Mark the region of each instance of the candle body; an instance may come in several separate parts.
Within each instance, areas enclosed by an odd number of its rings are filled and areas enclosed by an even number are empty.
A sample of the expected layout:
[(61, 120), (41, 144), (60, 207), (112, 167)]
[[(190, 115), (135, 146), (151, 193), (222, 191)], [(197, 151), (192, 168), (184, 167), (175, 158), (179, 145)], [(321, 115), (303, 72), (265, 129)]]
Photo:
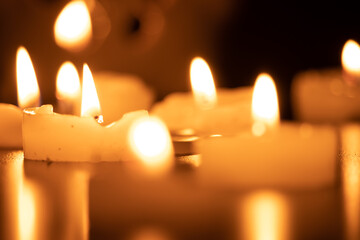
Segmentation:
[(154, 94), (152, 90), (146, 86), (140, 78), (132, 75), (123, 75), (112, 72), (98, 72), (93, 75), (105, 123), (109, 124), (121, 118), (124, 113), (144, 109), (149, 109), (154, 100)]
[(14, 105), (1, 103), (0, 104), (0, 148), (7, 148), (22, 149), (22, 133), (21, 129), (22, 119), (22, 110)]
[(344, 79), (344, 75), (341, 70), (332, 69), (334, 70), (312, 71), (304, 72), (296, 76), (293, 83), (292, 90), (294, 114), (296, 118), (302, 121), (321, 123), (319, 122), (338, 123), (354, 119), (360, 119), (360, 86), (348, 85)]
[(234, 136), (212, 137), (201, 139), (195, 143), (198, 153), (202, 155), (201, 165), (199, 169), (199, 176), (201, 181), (211, 185), (226, 186), (231, 188), (261, 186), (292, 187), (317, 187), (333, 183), (335, 179), (335, 170), (337, 151), (337, 141), (335, 131), (332, 127), (316, 127), (308, 125), (286, 124), (281, 124), (278, 130), (259, 137), (255, 137), (249, 132), (243, 132), (238, 135)]
[(29, 108), (24, 111), (23, 122), (23, 139), (24, 157), (27, 159), (38, 160), (61, 161), (109, 161), (132, 160), (137, 158), (128, 145), (127, 135), (132, 122), (139, 117), (148, 115), (146, 111), (138, 111), (125, 114), (122, 119), (107, 126), (102, 126), (96, 122), (94, 118), (88, 117), (80, 117), (69, 115), (63, 115), (54, 113), (51, 105), (44, 105), (39, 108)]
[(230, 89), (221, 89), (217, 90), (218, 102), (217, 106), (212, 109), (206, 110), (202, 110), (197, 107), (192, 94), (190, 93), (174, 93), (167, 96), (164, 100), (153, 107), (151, 113), (160, 117), (167, 125), (171, 132), (175, 133), (185, 129), (192, 129), (198, 134), (225, 134), (232, 133), (236, 130), (248, 128), (252, 124), (251, 109), (252, 88), (248, 87), (242, 87), (244, 88)]

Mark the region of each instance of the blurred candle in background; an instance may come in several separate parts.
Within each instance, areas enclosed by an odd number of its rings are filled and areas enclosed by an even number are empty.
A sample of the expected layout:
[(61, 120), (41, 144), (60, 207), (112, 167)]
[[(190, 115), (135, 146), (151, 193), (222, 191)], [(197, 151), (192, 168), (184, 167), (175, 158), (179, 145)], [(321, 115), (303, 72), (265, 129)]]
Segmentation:
[(292, 100), (295, 116), (298, 120), (317, 123), (339, 123), (353, 120), (360, 119), (360, 67), (360, 49), (358, 44), (354, 40), (349, 40), (344, 45), (342, 53), (342, 69), (312, 70), (300, 73), (295, 76), (292, 87)]

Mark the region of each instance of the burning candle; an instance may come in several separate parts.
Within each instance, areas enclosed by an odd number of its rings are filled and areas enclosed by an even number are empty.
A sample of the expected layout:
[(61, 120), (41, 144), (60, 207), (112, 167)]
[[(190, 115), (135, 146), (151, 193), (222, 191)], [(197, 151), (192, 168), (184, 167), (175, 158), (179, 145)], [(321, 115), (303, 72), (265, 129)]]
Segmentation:
[[(54, 113), (52, 105), (44, 105), (38, 108), (28, 108), (24, 110), (23, 127), (23, 133), (24, 155), (26, 159), (38, 160), (61, 161), (117, 161), (138, 160), (142, 162), (155, 162), (155, 159), (168, 163), (163, 165), (170, 166), (172, 161), (172, 147), (169, 135), (162, 122), (155, 120), (147, 114), (146, 110), (141, 110), (125, 114), (121, 119), (106, 126), (101, 126), (102, 118), (100, 106), (91, 72), (85, 63), (83, 71), (83, 87), (82, 98), (81, 117)], [(133, 147), (134, 140), (131, 138), (142, 134), (144, 142)], [(132, 130), (137, 127), (138, 121), (144, 122), (146, 127), (141, 127), (137, 130)], [(149, 146), (153, 146), (153, 152), (148, 151)], [(160, 144), (154, 147), (154, 143)], [(160, 142), (159, 136), (162, 137)]]
[(360, 46), (354, 41), (349, 39), (344, 46), (342, 53), (342, 66), (343, 70), (333, 69), (319, 71), (315, 70), (304, 72), (297, 75), (294, 80), (292, 88), (292, 92), (295, 117), (302, 121), (317, 122), (339, 123), (341, 122), (360, 118), (360, 89), (359, 85), (360, 73)]
[(216, 91), (214, 81), (209, 67), (203, 59), (198, 57), (192, 60), (190, 74), (191, 84), (193, 93), (174, 93), (169, 95), (161, 102), (155, 105), (152, 110), (152, 114), (159, 116), (167, 125), (171, 132), (175, 135), (181, 135), (189, 132), (197, 135), (224, 134), (231, 134), (235, 131), (249, 127), (252, 123), (251, 114), (251, 88), (224, 89), (220, 89)]
[(58, 113), (69, 114), (80, 115), (80, 105), (76, 103), (81, 101), (81, 96), (80, 81), (78, 73), (74, 65), (70, 62), (66, 62), (61, 65), (57, 75), (56, 86), (57, 110)]
[[(277, 99), (274, 83), (270, 76), (262, 73), (257, 79), (253, 95), (252, 111), (254, 119), (254, 123), (251, 130), (240, 132), (232, 136), (217, 136), (200, 139), (195, 145), (202, 158), (202, 163), (199, 169), (199, 177), (202, 182), (212, 185), (225, 186), (232, 188), (248, 186), (311, 187), (317, 187), (332, 184), (335, 179), (335, 172), (337, 145), (335, 130), (327, 126), (321, 126), (301, 125), (293, 123), (280, 123), (279, 119), (278, 106), (267, 105), (263, 103), (277, 104)], [(259, 107), (264, 107), (260, 112)]]
[(16, 63), (17, 79), (18, 103), (19, 107), (9, 104), (4, 103), (0, 103), (0, 133), (0, 148), (14, 148), (18, 149), (22, 147), (22, 133), (21, 129), (22, 119), (22, 108), (38, 106), (40, 101), (40, 96), (39, 89), (34, 69), (29, 55), (27, 51), (24, 47), (19, 47), (17, 51)]

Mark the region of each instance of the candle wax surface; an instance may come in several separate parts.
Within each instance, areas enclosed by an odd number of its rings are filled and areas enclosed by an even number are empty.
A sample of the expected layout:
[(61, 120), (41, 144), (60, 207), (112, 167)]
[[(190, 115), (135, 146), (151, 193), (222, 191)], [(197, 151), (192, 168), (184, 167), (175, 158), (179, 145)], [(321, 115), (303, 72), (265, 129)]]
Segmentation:
[(250, 87), (242, 87), (235, 89), (217, 89), (218, 102), (214, 109), (202, 110), (197, 107), (191, 92), (183, 93), (178, 92), (168, 95), (163, 101), (156, 104), (153, 106), (151, 113), (161, 118), (166, 124), (171, 132), (175, 133), (185, 129), (190, 129), (194, 130), (196, 134), (202, 134), (206, 135), (213, 134), (230, 134), (235, 131), (247, 128), (252, 125), (251, 109), (252, 93), (253, 89)]
[(334, 128), (327, 126), (315, 126), (284, 123), (275, 130), (259, 137), (254, 136), (250, 131), (241, 133), (233, 136), (211, 137), (200, 139), (195, 143), (197, 151), (202, 157), (199, 172), (200, 181), (206, 184), (232, 188), (262, 186), (291, 187), (316, 187), (333, 184), (335, 180), (335, 175), (337, 151), (338, 144)]
[(344, 75), (340, 69), (331, 69), (319, 71), (314, 70), (301, 73), (296, 76), (293, 83), (292, 90), (294, 113), (295, 117), (300, 120), (309, 122), (320, 123), (326, 122), (331, 123), (338, 123), (356, 119), (360, 119), (360, 86), (349, 86), (344, 79)]
[(25, 159), (55, 161), (85, 161), (89, 162), (94, 161), (118, 161), (133, 160), (138, 158), (130, 149), (127, 137), (131, 123), (141, 116), (147, 116), (147, 111), (144, 110), (132, 112), (124, 115), (123, 118), (109, 125), (105, 126), (100, 125), (93, 117), (81, 117), (54, 113), (51, 105), (44, 105), (38, 108), (29, 108), (24, 111), (23, 122), (23, 135), (24, 155)]
[(5, 148), (22, 149), (22, 110), (15, 106), (10, 104), (0, 103), (0, 148)]

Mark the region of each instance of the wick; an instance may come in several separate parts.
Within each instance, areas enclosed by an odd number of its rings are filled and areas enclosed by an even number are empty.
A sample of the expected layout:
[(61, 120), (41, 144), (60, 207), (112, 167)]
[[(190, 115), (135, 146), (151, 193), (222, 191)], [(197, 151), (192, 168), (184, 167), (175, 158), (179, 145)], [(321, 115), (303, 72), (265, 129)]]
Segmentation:
[(103, 115), (99, 115), (94, 117), (96, 121), (100, 124), (104, 122), (103, 119)]

